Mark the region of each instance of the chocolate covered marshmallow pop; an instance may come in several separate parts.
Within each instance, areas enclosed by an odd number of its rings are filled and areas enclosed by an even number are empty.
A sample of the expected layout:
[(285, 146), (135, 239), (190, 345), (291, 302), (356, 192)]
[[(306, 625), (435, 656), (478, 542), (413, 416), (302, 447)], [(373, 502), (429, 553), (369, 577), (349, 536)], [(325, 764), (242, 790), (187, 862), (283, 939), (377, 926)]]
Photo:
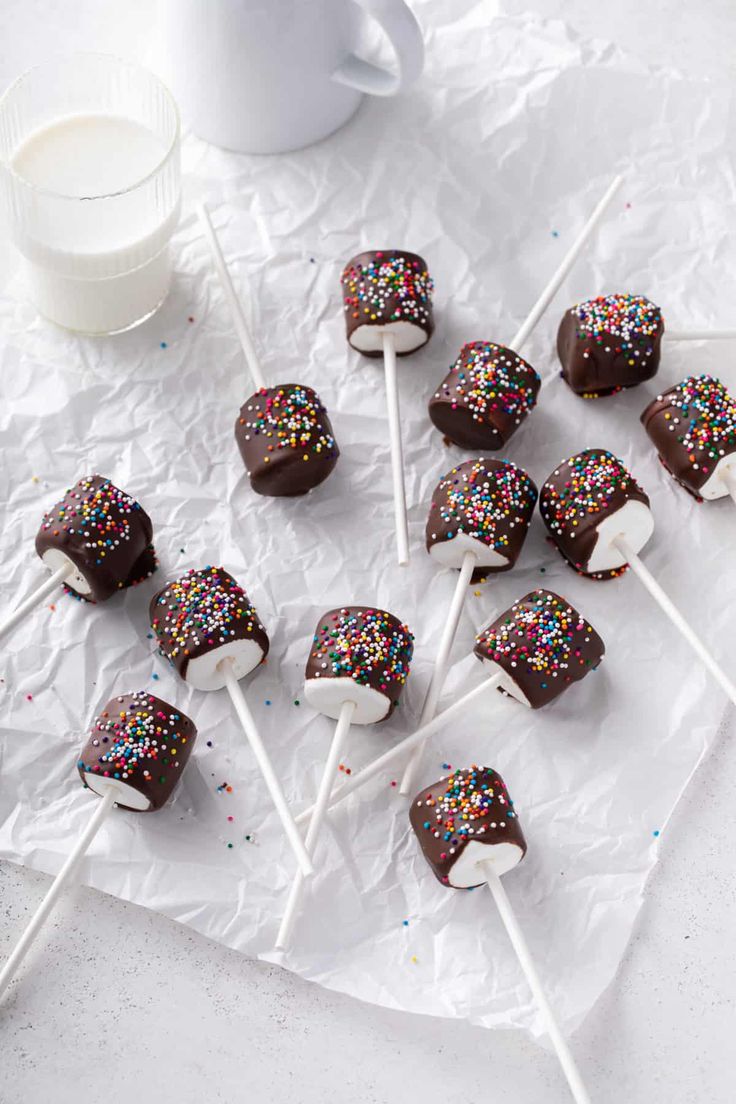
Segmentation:
[(409, 562), (409, 551), (396, 357), (409, 355), (427, 343), (434, 330), (432, 303), (434, 286), (425, 261), (418, 255), (407, 251), (385, 250), (360, 253), (347, 263), (341, 277), (347, 336), (350, 346), (369, 357), (383, 357), (386, 387), (393, 484), (395, 524), (399, 565)]
[(641, 416), (641, 421), (648, 435), (657, 448), (660, 460), (676, 481), (699, 501), (718, 499), (730, 494), (736, 503), (736, 401), (719, 380), (707, 374), (689, 377), (661, 394), (646, 407)]
[(678, 340), (727, 339), (736, 337), (736, 331), (692, 331), (666, 332), (661, 309), (644, 296), (626, 293), (617, 293), (586, 300), (568, 309), (563, 316), (557, 335), (557, 349), (563, 379), (575, 393), (587, 399), (604, 397), (638, 385), (654, 376), (659, 366), (663, 339)]
[(433, 423), (448, 440), (464, 449), (498, 450), (502, 448), (536, 405), (541, 383), (539, 375), (520, 353), (582, 249), (589, 239), (622, 183), (622, 176), (617, 176), (566, 255), (527, 318), (512, 340), (509, 347), (489, 341), (472, 341), (463, 346), (455, 362), (429, 401), (429, 414)]
[[(535, 590), (518, 600), (477, 636), (474, 653), (489, 674), (482, 682), (424, 724), (419, 729), (344, 782), (331, 800), (330, 805), (335, 805), (418, 747), (423, 747), (430, 736), (448, 726), (475, 699), (494, 689), (528, 708), (541, 708), (552, 703), (567, 689), (599, 666), (605, 654), (605, 646), (597, 632), (567, 600), (551, 591)], [(296, 818), (300, 825), (312, 813), (310, 808)]]
[[(307, 851), (313, 856), (335, 780), (341, 754), (351, 726), (378, 723), (390, 717), (397, 705), (410, 671), (413, 649), (413, 637), (406, 625), (390, 613), (373, 607), (345, 607), (329, 611), (318, 622), (306, 666), (305, 697), (314, 708), (337, 722), (306, 834)], [(285, 949), (288, 945), (300, 903), (304, 882), (303, 876), (299, 872), (293, 883), (276, 942), (277, 949)]]
[(539, 502), (541, 516), (557, 548), (570, 565), (581, 574), (600, 580), (615, 578), (630, 567), (664, 612), (726, 692), (731, 700), (736, 704), (736, 685), (732, 682), (641, 561), (637, 554), (653, 534), (654, 526), (647, 495), (620, 459), (607, 450), (588, 449), (562, 462), (543, 486)]
[(300, 383), (285, 383), (267, 388), (256, 350), (207, 208), (201, 203), (199, 214), (221, 284), (231, 310), (233, 321), (250, 373), (258, 390), (243, 403), (235, 425), (235, 438), (253, 489), (258, 494), (275, 497), (292, 497), (304, 495), (327, 479), (337, 463), (339, 452), (327, 411), (318, 395), (312, 388)]
[(152, 524), (145, 511), (136, 500), (99, 474), (81, 478), (44, 516), (35, 540), (36, 551), (51, 575), (0, 624), (0, 638), (8, 633), (38, 604), (61, 585), (78, 598), (93, 602), (105, 601), (120, 590), (136, 584), (152, 574), (157, 565), (152, 543)]
[(77, 769), (86, 788), (100, 798), (93, 815), (35, 913), (0, 974), (0, 996), (8, 985), (38, 932), (67, 884), (76, 864), (85, 853), (113, 806), (137, 812), (157, 811), (166, 804), (176, 787), (192, 751), (197, 734), (194, 722), (166, 702), (143, 690), (113, 697), (96, 718), (77, 761)]
[(521, 862), (528, 849), (515, 807), (501, 776), (493, 769), (474, 765), (457, 771), (420, 791), (412, 803), (410, 811), (410, 822), (426, 861), (441, 884), (449, 888), (472, 889), (488, 884), (516, 955), (534, 996), (574, 1099), (579, 1104), (590, 1104), (590, 1099), (570, 1050), (557, 1022), (541, 982), (522, 931), (500, 878)]
[[(514, 566), (524, 543), (538, 495), (537, 488), (525, 471), (508, 461), (478, 459), (467, 462), (451, 470), (439, 483), (433, 494), (426, 529), (426, 547), (431, 558), (441, 566), (457, 569), (459, 573), (439, 643), (432, 675), (421, 714), (420, 727), (428, 722), (434, 715), (447, 671), (448, 661), (466, 599), (469, 583), (492, 574), (509, 570)], [(423, 749), (420, 745), (407, 763), (399, 791), (409, 794)]]
[(301, 870), (307, 875), (312, 874), (312, 864), (285, 798), (281, 784), (274, 770), (239, 682), (263, 662), (269, 650), (269, 638), (244, 590), (229, 573), (219, 567), (207, 566), (199, 570), (193, 569), (180, 578), (168, 584), (154, 596), (150, 608), (151, 625), (159, 643), (159, 650), (182, 679), (198, 690), (213, 691), (226, 688)]

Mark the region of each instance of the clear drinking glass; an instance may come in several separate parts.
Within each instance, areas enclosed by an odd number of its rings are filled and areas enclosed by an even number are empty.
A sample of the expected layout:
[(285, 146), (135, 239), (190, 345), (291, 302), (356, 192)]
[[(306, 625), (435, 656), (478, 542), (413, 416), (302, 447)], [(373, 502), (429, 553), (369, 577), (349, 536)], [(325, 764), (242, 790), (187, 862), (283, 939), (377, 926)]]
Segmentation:
[(154, 313), (168, 293), (171, 273), (169, 242), (180, 215), (179, 111), (171, 94), (153, 74), (129, 62), (102, 55), (78, 53), (46, 63), (20, 77), (0, 99), (0, 170), (12, 237), (24, 259), (31, 299), (42, 314), (69, 329), (95, 335), (129, 329)]

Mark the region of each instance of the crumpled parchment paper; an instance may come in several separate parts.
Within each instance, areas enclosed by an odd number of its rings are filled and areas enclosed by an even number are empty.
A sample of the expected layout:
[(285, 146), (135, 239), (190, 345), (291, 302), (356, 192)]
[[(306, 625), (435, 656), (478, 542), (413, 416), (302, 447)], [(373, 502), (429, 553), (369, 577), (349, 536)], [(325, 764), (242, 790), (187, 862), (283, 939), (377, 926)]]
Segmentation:
[[(455, 576), (434, 569), (422, 546), (426, 511), (435, 482), (466, 454), (445, 445), (428, 420), (425, 403), (465, 340), (510, 338), (616, 170), (627, 171), (626, 187), (524, 352), (546, 380), (539, 406), (506, 450), (540, 484), (559, 460), (586, 446), (607, 446), (626, 460), (651, 495), (657, 528), (643, 558), (729, 667), (736, 513), (730, 500), (700, 506), (662, 471), (637, 418), (650, 397), (691, 371), (712, 371), (735, 387), (732, 346), (669, 345), (657, 380), (612, 399), (585, 404), (558, 380), (553, 338), (563, 308), (591, 294), (628, 289), (654, 298), (673, 327), (733, 324), (733, 175), (727, 149), (732, 97), (721, 87), (641, 64), (607, 44), (577, 39), (562, 23), (484, 14), (483, 4), (455, 1), (421, 8), (428, 34), (428, 69), (418, 86), (397, 101), (368, 101), (348, 128), (313, 149), (269, 160), (227, 153), (184, 138), (185, 212), (176, 240), (176, 278), (172, 294), (156, 318), (127, 336), (79, 340), (36, 317), (16, 277), (0, 299), (0, 390), (2, 606), (6, 609), (44, 577), (32, 543), (42, 511), (82, 474), (99, 470), (140, 499), (153, 518), (161, 568), (155, 579), (97, 609), (63, 597), (39, 609), (3, 646), (0, 691), (0, 857), (54, 873), (93, 808), (74, 770), (76, 750), (95, 711), (114, 693), (143, 686), (184, 708), (200, 727), (198, 746), (173, 805), (153, 817), (115, 811), (93, 844), (79, 874), (90, 884), (170, 916), (245, 953), (273, 959), (272, 945), (295, 866), (225, 693), (200, 694), (175, 679), (147, 636), (147, 602), (164, 579), (205, 562), (221, 563), (244, 583), (272, 637), (270, 661), (246, 683), (249, 699), (295, 809), (311, 803), (333, 729), (301, 699), (303, 668), (313, 627), (323, 610), (344, 603), (378, 603), (405, 619), (416, 634), (416, 657), (402, 707), (387, 725), (353, 730), (343, 762), (354, 770), (415, 727)], [(632, 576), (600, 584), (577, 577), (548, 545), (537, 514), (517, 570), (470, 590), (443, 704), (481, 679), (471, 652), (474, 632), (532, 587), (547, 586), (567, 596), (599, 630), (608, 646), (604, 665), (548, 709), (534, 714), (499, 696), (483, 701), (431, 742), (419, 779), (476, 761), (499, 769), (516, 801), (529, 844), (528, 858), (504, 880), (552, 1000), (567, 1028), (577, 1025), (613, 977), (637, 916), (667, 818), (724, 715), (725, 699)], [(409, 831), (406, 806), (387, 774), (332, 815), (286, 966), (321, 984), (386, 1006), (541, 1032), (539, 1019), (488, 892), (449, 892), (434, 880)], [(329, 409), (343, 454), (335, 474), (306, 500), (266, 500), (251, 493), (232, 435), (237, 410), (252, 387), (192, 209), (206, 197), (254, 328), (270, 382), (301, 381), (316, 387)], [(426, 256), (436, 280), (436, 334), (428, 348), (399, 364), (413, 559), (408, 571), (395, 565), (389, 457), (381, 366), (347, 350), (338, 278), (342, 263), (361, 247), (408, 247)]]

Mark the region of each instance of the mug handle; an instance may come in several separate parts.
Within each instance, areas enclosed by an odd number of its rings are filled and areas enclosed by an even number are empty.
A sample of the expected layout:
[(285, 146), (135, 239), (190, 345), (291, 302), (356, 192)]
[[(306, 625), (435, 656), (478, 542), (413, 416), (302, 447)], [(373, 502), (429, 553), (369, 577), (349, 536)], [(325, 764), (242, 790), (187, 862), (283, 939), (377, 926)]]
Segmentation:
[(388, 38), (395, 53), (398, 69), (396, 74), (352, 54), (333, 72), (331, 79), (368, 94), (382, 96), (392, 96), (415, 81), (421, 74), (424, 62), (424, 43), (421, 28), (413, 12), (403, 0), (356, 0), (357, 5), (378, 23)]

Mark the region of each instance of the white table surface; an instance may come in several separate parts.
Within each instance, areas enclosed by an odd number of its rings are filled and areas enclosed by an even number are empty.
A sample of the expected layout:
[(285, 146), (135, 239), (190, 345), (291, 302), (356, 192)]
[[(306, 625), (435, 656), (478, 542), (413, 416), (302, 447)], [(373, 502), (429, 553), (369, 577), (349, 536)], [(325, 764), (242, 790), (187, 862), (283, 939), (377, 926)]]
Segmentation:
[[(70, 892), (44, 931), (0, 1009), (0, 1104), (123, 1102), (135, 1096), (140, 1102), (295, 1101), (305, 1104), (441, 1101), (456, 1104), (557, 1104), (569, 1100), (554, 1058), (517, 1032), (487, 1032), (466, 1024), (395, 1013), (321, 990), (276, 967), (254, 963), (162, 917), (84, 888)], [(595, 1104), (731, 1104), (736, 1098), (736, 1064), (733, 1041), (736, 1024), (736, 873), (732, 859), (736, 825), (736, 747), (720, 742), (699, 772), (670, 823), (636, 931), (617, 978), (572, 1040)], [(643, 15), (638, 0), (621, 0), (610, 6), (567, 0), (529, 3), (507, 0), (504, 11), (536, 9), (542, 17), (565, 18), (577, 31), (622, 45), (651, 63), (669, 63), (699, 75), (734, 76), (736, 11), (730, 0), (707, 0), (684, 10), (675, 2), (651, 4)], [(4, 0), (0, 8), (0, 87), (28, 66), (59, 50), (91, 48), (146, 57), (146, 1), (113, 4), (105, 0)], [(48, 884), (46, 877), (0, 863), (0, 958), (5, 956)], [(125, 944), (126, 973), (120, 973), (120, 945)], [(0, 277), (8, 260), (0, 255)]]

